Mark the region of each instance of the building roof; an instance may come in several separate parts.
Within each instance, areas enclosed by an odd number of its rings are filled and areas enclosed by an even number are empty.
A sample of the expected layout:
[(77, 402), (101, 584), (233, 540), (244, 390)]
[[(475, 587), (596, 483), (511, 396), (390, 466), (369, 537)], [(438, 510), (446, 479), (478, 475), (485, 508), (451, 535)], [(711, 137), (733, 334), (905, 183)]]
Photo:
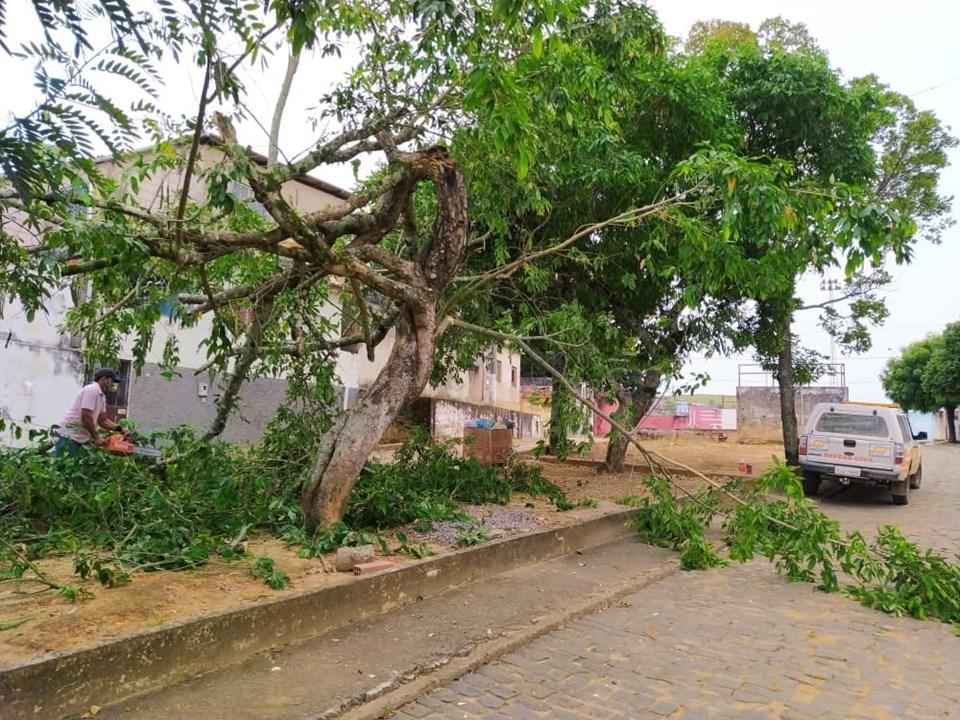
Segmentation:
[[(324, 192), (340, 199), (347, 199), (351, 196), (350, 192), (336, 185), (307, 174), (294, 177), (293, 181)], [(223, 139), (214, 134), (205, 133), (200, 136), (200, 143), (212, 147), (223, 144)], [(267, 157), (261, 153), (248, 148), (247, 152), (255, 163), (263, 167), (267, 166)], [(96, 159), (97, 164), (116, 160), (114, 156), (101, 156)], [(143, 147), (130, 152), (146, 152), (151, 147)], [(175, 142), (181, 143), (189, 142), (189, 138), (183, 137)]]

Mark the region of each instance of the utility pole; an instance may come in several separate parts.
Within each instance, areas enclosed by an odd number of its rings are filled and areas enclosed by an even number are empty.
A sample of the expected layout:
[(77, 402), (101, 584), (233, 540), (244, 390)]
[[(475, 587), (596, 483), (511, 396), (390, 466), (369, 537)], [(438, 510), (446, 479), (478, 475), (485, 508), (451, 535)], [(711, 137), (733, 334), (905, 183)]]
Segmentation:
[[(821, 291), (827, 292), (830, 301), (832, 302), (834, 298), (834, 293), (840, 291), (841, 287), (841, 283), (837, 280), (833, 279), (825, 279), (821, 281), (820, 287)], [(830, 360), (831, 364), (835, 364), (837, 362), (836, 353), (836, 344), (832, 333), (830, 336)]]

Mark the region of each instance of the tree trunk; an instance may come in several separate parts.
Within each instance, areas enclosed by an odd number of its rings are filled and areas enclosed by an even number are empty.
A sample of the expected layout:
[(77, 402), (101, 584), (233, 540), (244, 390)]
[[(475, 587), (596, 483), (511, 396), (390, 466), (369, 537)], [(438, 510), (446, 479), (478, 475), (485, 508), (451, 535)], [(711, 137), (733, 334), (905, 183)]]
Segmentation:
[[(649, 370), (645, 373), (642, 385), (631, 393), (624, 391), (618, 391), (618, 400), (620, 405), (614, 418), (619, 420), (626, 426), (634, 430), (656, 401), (657, 394), (662, 378), (661, 374), (654, 370)], [(629, 446), (629, 438), (616, 431), (607, 448), (604, 470), (608, 472), (617, 473), (624, 471), (626, 453)]]
[(787, 464), (794, 466), (799, 465), (799, 444), (798, 423), (795, 408), (795, 388), (792, 349), (792, 339), (789, 322), (783, 332), (784, 344), (778, 356), (778, 364), (777, 377), (779, 388), (782, 430), (785, 456)]
[[(548, 443), (547, 454), (556, 457), (564, 453), (568, 443), (568, 432), (566, 414), (572, 399), (568, 397), (568, 393), (555, 378), (552, 383), (551, 400), (551, 415), (548, 430)], [(565, 369), (566, 359), (563, 354), (556, 354), (553, 359), (553, 365), (558, 372), (563, 373)]]
[(323, 438), (316, 452), (312, 470), (300, 496), (305, 516), (322, 527), (329, 527), (343, 518), (349, 495), (369, 455), (404, 406), (420, 396), (429, 379), (440, 331), (437, 318), (437, 302), (459, 269), (466, 245), (467, 197), (462, 172), (442, 148), (432, 148), (410, 156), (408, 161), (433, 182), (437, 193), (438, 208), (431, 234), (417, 262), (409, 287), (413, 292), (404, 296), (403, 309), (395, 326), (394, 345), (385, 365), (358, 405), (344, 413)]
[(398, 322), (395, 328), (395, 342), (387, 362), (358, 405), (344, 413), (324, 436), (317, 451), (309, 481), (303, 489), (302, 504), (305, 514), (325, 528), (341, 520), (345, 512), (349, 495), (371, 452), (404, 406), (419, 397), (429, 378), (432, 367), (435, 345), (436, 315), (431, 312), (421, 317), (413, 317), (410, 312)]
[(948, 405), (943, 409), (945, 409), (947, 429), (947, 442), (956, 444), (958, 442), (956, 429), (956, 425), (954, 420), (957, 406), (953, 405)]

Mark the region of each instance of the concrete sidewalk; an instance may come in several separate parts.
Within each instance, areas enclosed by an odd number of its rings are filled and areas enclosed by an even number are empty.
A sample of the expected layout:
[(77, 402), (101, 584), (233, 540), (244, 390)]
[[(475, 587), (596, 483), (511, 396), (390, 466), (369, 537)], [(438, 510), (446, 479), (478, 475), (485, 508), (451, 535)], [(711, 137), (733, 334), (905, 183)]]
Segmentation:
[(679, 570), (674, 553), (626, 540), (521, 568), (417, 602), (366, 621), (273, 652), (257, 655), (238, 665), (197, 678), (100, 712), (98, 718), (138, 720), (188, 718), (247, 720), (275, 718), (285, 720), (327, 718), (343, 715), (352, 718), (378, 717), (429, 690), (584, 615), (612, 604), (622, 597)]

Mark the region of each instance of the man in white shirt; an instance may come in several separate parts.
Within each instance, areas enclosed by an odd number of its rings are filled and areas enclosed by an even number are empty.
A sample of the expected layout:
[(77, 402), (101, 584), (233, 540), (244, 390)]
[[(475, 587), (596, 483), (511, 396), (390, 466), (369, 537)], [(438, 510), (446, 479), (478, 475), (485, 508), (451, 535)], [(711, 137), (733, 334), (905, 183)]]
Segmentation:
[(106, 393), (115, 389), (115, 384), (122, 381), (122, 377), (110, 368), (101, 368), (94, 373), (94, 381), (82, 388), (65, 415), (57, 431), (58, 437), (54, 451), (59, 455), (75, 456), (80, 447), (91, 444), (95, 447), (101, 446), (106, 440), (100, 435), (99, 427), (111, 431), (119, 429), (117, 425), (106, 416)]

